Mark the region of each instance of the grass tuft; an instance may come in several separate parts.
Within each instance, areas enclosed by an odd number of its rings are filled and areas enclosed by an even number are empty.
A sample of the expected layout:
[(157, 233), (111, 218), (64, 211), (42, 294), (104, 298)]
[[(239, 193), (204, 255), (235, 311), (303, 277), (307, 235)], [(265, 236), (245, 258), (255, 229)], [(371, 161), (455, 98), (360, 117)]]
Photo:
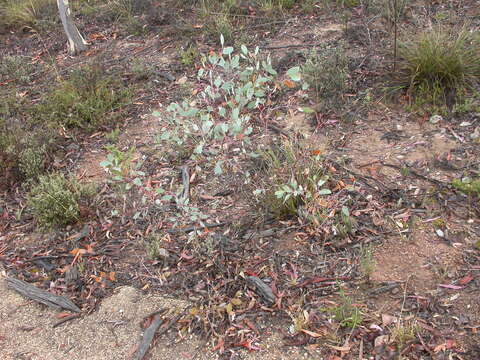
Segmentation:
[(32, 27), (37, 29), (58, 22), (58, 10), (56, 0), (3, 0), (0, 4), (0, 33), (11, 28), (18, 28), (26, 26)]
[(480, 39), (467, 31), (463, 30), (456, 32), (439, 29), (435, 29), (419, 35), (409, 41), (400, 44), (398, 51), (399, 57), (398, 70), (395, 75), (400, 89), (404, 89), (416, 97), (438, 105), (444, 104), (453, 105), (458, 98), (464, 91), (478, 82), (480, 77)]

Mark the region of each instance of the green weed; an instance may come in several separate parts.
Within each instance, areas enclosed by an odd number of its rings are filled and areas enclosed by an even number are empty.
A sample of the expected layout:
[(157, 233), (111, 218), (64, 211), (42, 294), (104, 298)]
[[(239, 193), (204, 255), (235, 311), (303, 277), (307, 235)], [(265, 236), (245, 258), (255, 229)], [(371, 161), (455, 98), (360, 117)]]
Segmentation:
[(452, 182), (453, 187), (466, 194), (471, 195), (475, 195), (480, 198), (480, 179), (462, 178), (464, 179), (454, 179)]
[(189, 67), (193, 65), (200, 55), (196, 47), (190, 45), (188, 48), (184, 49), (183, 48), (179, 50), (179, 53), (180, 61), (185, 67)]
[(360, 254), (359, 262), (360, 270), (364, 277), (369, 281), (370, 277), (375, 269), (376, 263), (375, 259), (374, 258), (373, 248), (370, 246), (364, 246), (366, 247), (362, 247)]
[(352, 298), (346, 295), (344, 290), (340, 288), (340, 304), (334, 307), (326, 309), (326, 311), (331, 313), (334, 315), (334, 319), (342, 326), (350, 328), (355, 328), (360, 325), (363, 321), (363, 317), (358, 307), (353, 304)]

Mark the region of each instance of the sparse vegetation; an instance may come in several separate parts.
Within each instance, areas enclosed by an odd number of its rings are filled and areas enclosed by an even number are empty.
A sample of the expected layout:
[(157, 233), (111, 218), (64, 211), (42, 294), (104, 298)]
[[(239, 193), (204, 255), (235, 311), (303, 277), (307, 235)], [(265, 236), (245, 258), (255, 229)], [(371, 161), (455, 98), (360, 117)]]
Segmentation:
[(45, 98), (42, 103), (32, 109), (32, 114), (38, 122), (45, 122), (70, 128), (79, 128), (90, 131), (107, 124), (115, 118), (120, 110), (127, 104), (132, 94), (131, 89), (126, 88), (119, 80), (108, 74), (100, 67), (95, 65), (91, 65), (74, 70), (68, 79), (60, 81), (56, 87)]
[(11, 82), (14, 84), (18, 84), (25, 85), (29, 83), (31, 79), (31, 76), (35, 69), (31, 62), (30, 58), (24, 56), (14, 55), (8, 55), (3, 57), (0, 63), (0, 81)]
[(340, 112), (346, 104), (345, 92), (348, 87), (348, 59), (345, 50), (345, 44), (340, 44), (335, 47), (329, 47), (325, 46), (311, 51), (307, 56), (307, 60), (302, 68), (302, 72), (305, 81), (310, 87), (314, 99), (317, 103), (318, 110), (324, 112)]
[[(244, 349), (261, 351), (265, 327), (281, 328), (283, 341), (318, 359), (362, 357), (417, 358), (439, 355), (449, 358), (475, 356), (478, 342), (472, 331), (475, 308), (471, 306), (480, 244), (475, 237), (478, 227), (480, 129), (478, 125), (479, 87), (476, 56), (479, 40), (473, 0), (424, 4), (402, 0), (78, 0), (70, 2), (75, 21), (90, 44), (87, 52), (68, 55), (54, 0), (0, 0), (0, 45), (3, 55), (0, 64), (0, 257), (6, 271), (51, 292), (72, 298), (87, 316), (119, 285), (130, 285), (168, 297), (168, 308), (178, 307), (180, 319), (171, 312), (158, 314), (182, 335), (199, 335), (222, 357), (242, 358)], [(390, 64), (393, 42), (404, 39), (395, 67)], [(386, 81), (394, 89), (395, 105), (380, 96)], [(5, 5), (22, 15), (5, 21)], [(51, 356), (62, 358), (62, 348), (46, 349)], [(107, 341), (112, 347), (111, 358), (124, 350)], [(459, 17), (472, 19), (460, 31)], [(52, 18), (40, 4), (51, 4)], [(32, 351), (45, 359), (41, 345)], [(97, 192), (84, 183), (100, 184)], [(21, 343), (28, 332), (17, 332)], [(456, 248), (445, 253), (447, 242)]]
[(307, 150), (303, 149), (297, 144), (287, 142), (278, 147), (274, 146), (260, 151), (260, 157), (265, 177), (259, 186), (261, 190), (255, 190), (259, 197), (259, 203), (263, 205), (266, 211), (281, 219), (288, 217), (297, 216), (309, 217), (309, 214), (321, 218), (322, 212), (316, 213), (320, 210), (316, 203), (325, 203), (325, 196), (332, 193), (328, 186), (328, 174), (321, 159), (310, 154)]

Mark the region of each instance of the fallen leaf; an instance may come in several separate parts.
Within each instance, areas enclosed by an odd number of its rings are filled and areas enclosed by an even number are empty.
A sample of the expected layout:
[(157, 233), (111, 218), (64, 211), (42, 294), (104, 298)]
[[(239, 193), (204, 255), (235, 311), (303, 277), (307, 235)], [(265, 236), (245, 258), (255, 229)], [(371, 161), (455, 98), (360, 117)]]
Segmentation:
[(446, 288), (456, 290), (460, 290), (464, 288), (463, 286), (454, 285), (450, 284), (440, 284), (437, 286), (444, 288)]
[(71, 314), (66, 312), (62, 312), (58, 314), (55, 316), (59, 319), (67, 317), (71, 315)]
[(301, 331), (306, 334), (314, 338), (317, 338), (322, 336), (324, 335), (316, 332), (315, 332), (304, 329), (301, 330)]
[(285, 80), (284, 81), (284, 85), (289, 88), (293, 88), (295, 87), (295, 83), (292, 81), (288, 79), (287, 79)]
[(474, 277), (470, 274), (468, 274), (468, 275), (459, 280), (458, 283), (461, 285), (465, 285), (474, 279)]

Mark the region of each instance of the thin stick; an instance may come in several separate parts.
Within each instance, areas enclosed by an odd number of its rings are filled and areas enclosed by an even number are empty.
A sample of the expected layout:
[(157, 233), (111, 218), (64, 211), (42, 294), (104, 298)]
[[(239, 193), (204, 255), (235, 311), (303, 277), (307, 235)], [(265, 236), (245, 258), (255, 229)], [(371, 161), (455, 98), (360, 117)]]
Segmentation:
[(57, 322), (51, 327), (54, 328), (55, 328), (59, 326), (64, 323), (69, 321), (80, 317), (82, 315), (80, 314), (75, 314), (68, 316), (64, 318), (63, 318)]

